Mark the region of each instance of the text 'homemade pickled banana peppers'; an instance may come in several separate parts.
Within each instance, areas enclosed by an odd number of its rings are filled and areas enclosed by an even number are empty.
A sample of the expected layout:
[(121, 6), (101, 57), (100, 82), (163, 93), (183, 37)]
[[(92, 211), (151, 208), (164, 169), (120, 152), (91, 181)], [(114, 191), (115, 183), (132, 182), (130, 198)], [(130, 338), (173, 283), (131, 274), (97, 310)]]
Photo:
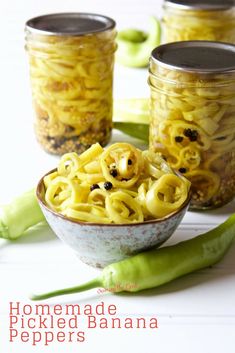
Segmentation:
[(151, 90), (150, 149), (155, 152), (161, 152), (169, 164), (192, 182), (192, 200), (191, 207), (197, 209), (212, 208), (221, 206), (232, 200), (235, 195), (235, 46), (223, 43), (204, 41), (187, 41), (167, 44), (160, 46), (153, 50), (150, 61), (150, 68), (149, 83)]
[(42, 16), (31, 19), (26, 23), (26, 48), (29, 55), (30, 71), (33, 100), (36, 116), (35, 130), (37, 139), (44, 149), (51, 153), (60, 155), (64, 153), (74, 151), (80, 153), (90, 147), (93, 143), (98, 142), (103, 146), (107, 144), (111, 136), (112, 120), (112, 94), (114, 53), (116, 49), (115, 39), (116, 35), (115, 22), (111, 19), (105, 16), (86, 13), (62, 13)]

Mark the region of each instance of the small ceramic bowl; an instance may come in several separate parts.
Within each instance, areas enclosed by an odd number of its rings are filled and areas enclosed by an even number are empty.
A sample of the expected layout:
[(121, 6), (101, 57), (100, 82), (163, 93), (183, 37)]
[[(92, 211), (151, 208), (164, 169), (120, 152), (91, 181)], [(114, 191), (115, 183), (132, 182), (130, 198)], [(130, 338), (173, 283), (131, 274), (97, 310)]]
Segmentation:
[(38, 184), (36, 193), (39, 204), (46, 219), (49, 225), (58, 237), (75, 251), (83, 262), (94, 267), (102, 268), (111, 263), (117, 262), (121, 260), (153, 247), (158, 247), (168, 239), (177, 228), (186, 212), (190, 202), (190, 194), (180, 209), (173, 213), (163, 218), (140, 223), (122, 224), (110, 224), (88, 223), (70, 219), (54, 211), (47, 206), (44, 199), (45, 189), (42, 177)]

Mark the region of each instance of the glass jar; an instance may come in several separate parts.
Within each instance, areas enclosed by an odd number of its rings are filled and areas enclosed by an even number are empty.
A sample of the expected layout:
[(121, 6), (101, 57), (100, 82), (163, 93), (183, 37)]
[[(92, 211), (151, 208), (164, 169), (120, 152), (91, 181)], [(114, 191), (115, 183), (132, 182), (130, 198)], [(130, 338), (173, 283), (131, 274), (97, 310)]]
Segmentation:
[(151, 90), (150, 146), (150, 150), (161, 153), (170, 165), (188, 178), (192, 184), (192, 199), (191, 208), (202, 209), (219, 207), (230, 201), (235, 196), (235, 46), (223, 43), (204, 41), (190, 41), (165, 44), (158, 47), (153, 50), (150, 61), (150, 68), (149, 83)]
[(163, 42), (166, 43), (178, 41), (195, 40), (204, 40), (226, 42), (235, 44), (235, 4), (233, 0), (165, 0), (163, 7), (164, 11), (162, 24), (163, 28)]
[(31, 19), (26, 23), (26, 48), (29, 58), (33, 103), (36, 115), (35, 130), (37, 140), (47, 152), (60, 155), (72, 151), (79, 153), (90, 147), (93, 143), (98, 142), (103, 146), (109, 142), (111, 136), (112, 122), (112, 97), (113, 75), (114, 53), (116, 49), (115, 36), (116, 38), (115, 23), (112, 19), (104, 16), (85, 13), (62, 13), (42, 16)]

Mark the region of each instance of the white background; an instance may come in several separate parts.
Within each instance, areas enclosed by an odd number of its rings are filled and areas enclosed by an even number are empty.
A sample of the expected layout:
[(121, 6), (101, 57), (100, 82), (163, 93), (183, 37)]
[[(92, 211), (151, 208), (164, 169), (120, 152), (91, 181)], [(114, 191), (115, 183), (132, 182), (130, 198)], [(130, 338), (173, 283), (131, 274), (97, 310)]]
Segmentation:
[[(15, 243), (0, 241), (0, 353), (67, 352), (111, 353), (134, 351), (138, 353), (143, 351), (167, 353), (175, 352), (186, 353), (202, 352), (209, 353), (234, 353), (235, 311), (235, 273), (234, 268), (235, 246), (231, 249), (222, 262), (212, 268), (197, 272), (161, 288), (140, 293), (134, 296), (126, 295), (115, 296), (110, 294), (103, 296), (94, 291), (51, 300), (50, 303), (59, 303), (76, 302), (80, 304), (89, 303), (94, 305), (100, 301), (117, 304), (119, 316), (157, 316), (159, 320), (159, 329), (155, 331), (147, 330), (129, 331), (121, 330), (93, 331), (87, 332), (87, 341), (82, 344), (62, 344), (45, 347), (41, 345), (33, 347), (28, 344), (18, 343), (10, 344), (8, 334), (8, 306), (10, 300), (28, 303), (28, 293), (34, 290), (42, 290), (80, 283), (97, 275), (98, 271), (81, 263), (70, 249), (63, 245), (47, 227), (42, 227)], [(128, 0), (111, 1), (103, 0), (94, 1), (48, 0), (34, 1), (0, 0), (0, 30), (1, 35), (0, 78), (0, 203), (7, 202), (12, 197), (36, 184), (41, 175), (56, 165), (58, 159), (43, 152), (35, 140), (32, 126), (33, 120), (26, 53), (24, 49), (24, 22), (31, 17), (50, 12), (73, 11), (93, 12), (109, 15), (116, 20), (118, 28), (131, 27), (148, 28), (148, 15), (161, 16), (161, 1), (155, 0), (132, 1)], [(188, 238), (213, 227), (234, 211), (234, 202), (221, 209), (205, 213), (194, 213), (188, 212), (181, 226), (170, 240), (169, 245)], [(147, 97), (149, 93), (147, 82), (147, 70), (136, 70), (116, 66), (115, 71), (114, 97)], [(115, 139), (125, 137), (116, 135)]]

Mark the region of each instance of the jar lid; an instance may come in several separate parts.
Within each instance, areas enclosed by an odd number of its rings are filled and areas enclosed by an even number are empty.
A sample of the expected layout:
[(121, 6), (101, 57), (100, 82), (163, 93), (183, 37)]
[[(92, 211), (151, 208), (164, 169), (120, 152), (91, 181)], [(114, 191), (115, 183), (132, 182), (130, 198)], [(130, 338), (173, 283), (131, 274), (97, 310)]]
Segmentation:
[(180, 42), (169, 43), (159, 46), (153, 50), (151, 54), (150, 67), (151, 70), (151, 62), (157, 64), (166, 68), (188, 72), (209, 74), (212, 73), (220, 73), (235, 72), (235, 45), (220, 42), (204, 41), (184, 41)]
[(102, 15), (89, 13), (59, 13), (57, 14), (50, 14), (37, 17), (31, 19), (27, 21), (25, 25), (25, 29), (33, 33), (48, 35), (75, 36), (78, 36), (87, 34), (92, 33), (102, 32), (115, 27), (115, 21), (108, 17)]
[(166, 7), (171, 7), (179, 9), (190, 10), (207, 10), (211, 11), (216, 10), (225, 10), (235, 6), (235, 1), (233, 0), (165, 0), (164, 5)]

